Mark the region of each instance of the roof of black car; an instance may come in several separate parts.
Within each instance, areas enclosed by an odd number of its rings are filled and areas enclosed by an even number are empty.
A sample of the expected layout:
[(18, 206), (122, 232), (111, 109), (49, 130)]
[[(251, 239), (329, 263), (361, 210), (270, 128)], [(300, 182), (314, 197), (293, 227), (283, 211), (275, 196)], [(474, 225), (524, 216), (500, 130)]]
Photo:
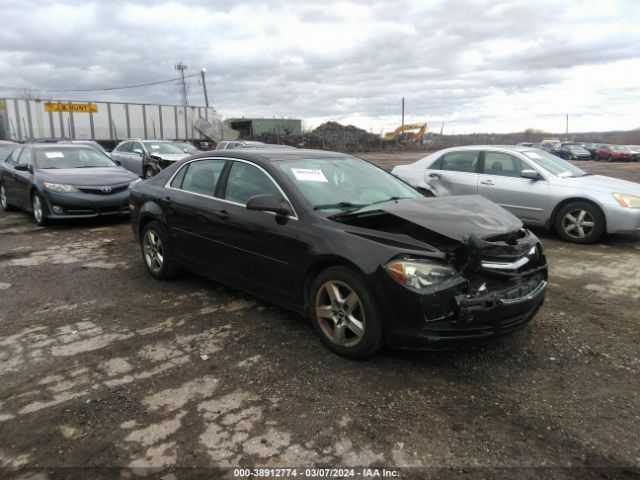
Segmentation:
[(273, 162), (300, 159), (319, 159), (342, 158), (352, 156), (348, 154), (330, 151), (309, 149), (300, 149), (294, 148), (290, 149), (276, 148), (253, 148), (247, 149), (215, 150), (203, 152), (195, 155), (195, 157), (205, 157), (216, 156), (236, 158), (248, 160), (265, 160)]

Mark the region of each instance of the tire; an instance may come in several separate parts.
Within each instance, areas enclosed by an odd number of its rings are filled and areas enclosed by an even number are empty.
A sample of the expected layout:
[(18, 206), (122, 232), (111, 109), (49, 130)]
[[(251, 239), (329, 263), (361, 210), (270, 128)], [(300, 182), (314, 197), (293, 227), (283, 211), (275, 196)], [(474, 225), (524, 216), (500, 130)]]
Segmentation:
[(142, 259), (149, 274), (153, 277), (157, 279), (163, 280), (171, 278), (177, 273), (173, 260), (173, 254), (170, 246), (168, 242), (168, 238), (161, 224), (157, 220), (147, 224), (143, 230), (140, 239), (140, 244)]
[(382, 337), (383, 327), (381, 317), (370, 289), (360, 275), (348, 268), (340, 266), (335, 266), (327, 269), (320, 273), (310, 285), (309, 294), (310, 315), (313, 326), (322, 341), (328, 349), (342, 356), (353, 359), (360, 359), (372, 355), (382, 347)]
[(8, 198), (7, 198), (5, 186), (2, 184), (0, 184), (0, 204), (2, 207), (4, 211), (10, 211), (14, 210), (13, 206), (8, 202)]
[(559, 237), (565, 241), (573, 243), (588, 244), (596, 242), (605, 232), (605, 219), (604, 215), (600, 209), (592, 203), (584, 201), (575, 201), (564, 206), (557, 212), (554, 223), (556, 231)]
[(41, 197), (37, 192), (33, 192), (31, 199), (32, 213), (32, 218), (35, 224), (39, 226), (46, 226), (49, 222), (47, 216), (47, 209), (46, 204)]
[(143, 177), (144, 179), (148, 179), (152, 178), (156, 175), (156, 171), (155, 170), (151, 165), (147, 165), (144, 169), (143, 173)]

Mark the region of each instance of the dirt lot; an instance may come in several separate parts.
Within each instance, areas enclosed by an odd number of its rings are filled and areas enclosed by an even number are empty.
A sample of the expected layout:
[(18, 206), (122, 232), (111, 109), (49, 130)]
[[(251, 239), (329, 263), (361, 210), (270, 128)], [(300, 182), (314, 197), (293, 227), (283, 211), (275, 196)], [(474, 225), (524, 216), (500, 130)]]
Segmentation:
[[(284, 310), (191, 274), (163, 283), (147, 276), (127, 221), (91, 221), (37, 229), (23, 213), (0, 214), (0, 477), (45, 478), (135, 478), (140, 475), (166, 479), (234, 477), (228, 466), (370, 466), (398, 468), (404, 478), (638, 478), (640, 474), (640, 326), (640, 239), (632, 237), (608, 237), (598, 245), (578, 246), (563, 243), (551, 234), (539, 231), (550, 262), (550, 288), (540, 316), (523, 332), (482, 347), (444, 353), (385, 351), (366, 361), (352, 362), (326, 352), (306, 321)], [(590, 164), (579, 164), (594, 172), (640, 181), (640, 164)], [(421, 156), (364, 155), (386, 167)]]

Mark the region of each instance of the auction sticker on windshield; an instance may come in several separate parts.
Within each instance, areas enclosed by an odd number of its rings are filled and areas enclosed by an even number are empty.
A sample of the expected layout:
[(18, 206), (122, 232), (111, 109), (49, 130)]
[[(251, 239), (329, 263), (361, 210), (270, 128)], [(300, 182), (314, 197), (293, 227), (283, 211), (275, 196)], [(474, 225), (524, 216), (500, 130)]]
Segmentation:
[(46, 157), (49, 158), (64, 158), (64, 156), (62, 152), (45, 152)]
[(292, 173), (293, 173), (297, 180), (301, 181), (314, 182), (328, 182), (328, 181), (321, 169), (311, 169), (291, 168)]

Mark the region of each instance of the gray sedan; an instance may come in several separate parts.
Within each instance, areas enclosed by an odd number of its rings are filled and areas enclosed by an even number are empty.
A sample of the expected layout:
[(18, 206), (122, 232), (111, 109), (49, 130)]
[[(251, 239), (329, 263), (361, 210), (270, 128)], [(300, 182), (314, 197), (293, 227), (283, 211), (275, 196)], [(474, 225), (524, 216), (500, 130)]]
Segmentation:
[(596, 241), (605, 233), (640, 233), (640, 184), (599, 175), (590, 174), (564, 160), (542, 150), (516, 146), (467, 146), (441, 150), (411, 164), (394, 167), (392, 173), (429, 196), (439, 196), (479, 194), (497, 203), (521, 219), (525, 224), (553, 228), (562, 239), (576, 243), (591, 243)]

